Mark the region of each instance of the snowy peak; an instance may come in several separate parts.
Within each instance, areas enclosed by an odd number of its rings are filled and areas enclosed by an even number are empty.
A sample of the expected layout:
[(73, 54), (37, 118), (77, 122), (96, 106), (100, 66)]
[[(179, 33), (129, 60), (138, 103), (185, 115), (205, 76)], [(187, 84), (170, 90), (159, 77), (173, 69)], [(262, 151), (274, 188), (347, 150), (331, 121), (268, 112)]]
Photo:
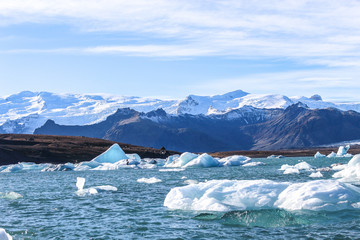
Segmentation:
[[(57, 124), (68, 125), (87, 125), (97, 123), (103, 121), (109, 116), (114, 113), (120, 108), (127, 108), (146, 113), (162, 108), (167, 115), (182, 115), (186, 114), (197, 115), (224, 115), (238, 109), (242, 109), (241, 114), (235, 113), (229, 114), (233, 117), (242, 115), (244, 111), (245, 106), (260, 109), (284, 109), (296, 103), (300, 102), (307, 105), (311, 109), (336, 108), (342, 110), (352, 110), (360, 112), (360, 103), (335, 103), (323, 101), (319, 95), (315, 95), (311, 97), (289, 97), (282, 95), (278, 95), (250, 94), (241, 90), (237, 90), (225, 94), (210, 96), (189, 95), (185, 99), (177, 100), (164, 100), (153, 98), (145, 98), (133, 96), (120, 96), (105, 94), (60, 94), (48, 92), (36, 92), (26, 91), (0, 98), (0, 132), (11, 133), (31, 133), (37, 128), (43, 125), (47, 119), (53, 119)], [(151, 116), (146, 117), (154, 121), (159, 121), (166, 118), (163, 113), (159, 112)]]

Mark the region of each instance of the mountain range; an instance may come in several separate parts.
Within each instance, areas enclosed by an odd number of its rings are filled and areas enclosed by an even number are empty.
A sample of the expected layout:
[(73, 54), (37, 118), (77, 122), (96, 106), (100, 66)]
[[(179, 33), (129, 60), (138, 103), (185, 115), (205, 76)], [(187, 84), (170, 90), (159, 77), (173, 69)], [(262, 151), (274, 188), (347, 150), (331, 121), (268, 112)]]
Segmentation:
[(81, 94), (59, 94), (44, 92), (31, 92), (27, 91), (5, 97), (0, 99), (0, 133), (30, 133), (94, 137), (143, 146), (158, 148), (164, 147), (171, 150), (201, 152), (241, 150), (268, 150), (311, 147), (338, 142), (360, 139), (360, 103), (335, 103), (323, 101), (318, 94), (311, 97), (289, 97), (281, 95), (263, 95), (251, 94), (238, 90), (223, 95), (207, 96), (190, 95), (183, 100), (163, 100), (152, 98), (128, 97), (121, 96)]

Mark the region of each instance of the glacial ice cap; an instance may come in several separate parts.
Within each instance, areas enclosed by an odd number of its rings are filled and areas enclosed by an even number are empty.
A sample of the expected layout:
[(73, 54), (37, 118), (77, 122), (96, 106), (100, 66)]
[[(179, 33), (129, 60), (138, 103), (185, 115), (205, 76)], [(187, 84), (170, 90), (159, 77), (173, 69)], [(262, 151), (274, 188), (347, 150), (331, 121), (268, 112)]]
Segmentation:
[(180, 187), (173, 188), (167, 195), (164, 202), (164, 206), (173, 209), (203, 211), (223, 211), (246, 210), (272, 209), (276, 208), (288, 210), (319, 210), (332, 211), (358, 208), (360, 200), (360, 188), (334, 180), (318, 180), (300, 183), (279, 182), (268, 180), (213, 180), (206, 182)]
[(128, 159), (127, 155), (125, 153), (118, 144), (113, 144), (112, 146), (103, 153), (91, 160), (94, 161), (95, 161), (99, 163), (115, 163), (119, 161), (124, 159)]

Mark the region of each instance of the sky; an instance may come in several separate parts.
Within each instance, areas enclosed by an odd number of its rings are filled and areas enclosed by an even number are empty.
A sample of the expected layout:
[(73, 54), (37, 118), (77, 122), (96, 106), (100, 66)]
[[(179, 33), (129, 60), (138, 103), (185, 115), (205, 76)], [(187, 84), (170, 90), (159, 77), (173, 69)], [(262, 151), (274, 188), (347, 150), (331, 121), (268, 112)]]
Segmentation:
[(9, 95), (25, 90), (64, 93), (105, 93), (121, 95), (167, 98), (171, 99), (182, 98), (190, 94), (207, 95), (221, 94), (239, 89), (255, 94), (283, 94), (289, 96), (309, 96), (319, 93), (325, 100), (338, 101), (360, 101), (360, 1), (356, 0), (271, 0), (125, 0), (0, 0), (0, 96)]

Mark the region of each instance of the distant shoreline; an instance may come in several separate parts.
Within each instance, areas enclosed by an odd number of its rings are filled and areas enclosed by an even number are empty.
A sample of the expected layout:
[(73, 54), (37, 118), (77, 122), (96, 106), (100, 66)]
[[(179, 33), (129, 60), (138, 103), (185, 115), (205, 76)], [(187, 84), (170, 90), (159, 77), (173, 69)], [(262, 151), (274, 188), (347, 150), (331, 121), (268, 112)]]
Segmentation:
[[(75, 163), (85, 161), (89, 161), (105, 151), (114, 143), (118, 143), (125, 153), (137, 153), (142, 158), (165, 158), (171, 155), (180, 154), (179, 152), (138, 146), (101, 139), (83, 137), (69, 136), (45, 135), (21, 134), (0, 134), (0, 165), (15, 164), (19, 162), (50, 163), (57, 164), (70, 162)], [(225, 157), (233, 155), (242, 155), (254, 158), (263, 158), (272, 155), (281, 155), (287, 157), (298, 157), (313, 156), (318, 151), (323, 154), (328, 154), (332, 152), (337, 152), (337, 147), (329, 147), (325, 148), (294, 149), (290, 150), (262, 151), (236, 151), (218, 152), (208, 153), (214, 157)], [(349, 153), (356, 154), (360, 154), (360, 145), (355, 145), (350, 148)]]

